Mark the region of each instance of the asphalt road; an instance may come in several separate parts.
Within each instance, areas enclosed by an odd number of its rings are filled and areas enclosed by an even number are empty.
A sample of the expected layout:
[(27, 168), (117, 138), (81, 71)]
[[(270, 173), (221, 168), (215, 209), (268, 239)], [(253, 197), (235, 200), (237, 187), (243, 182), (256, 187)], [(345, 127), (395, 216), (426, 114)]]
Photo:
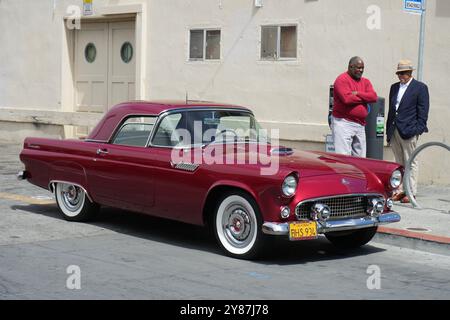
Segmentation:
[(440, 255), (373, 242), (353, 252), (339, 252), (325, 239), (303, 242), (276, 241), (269, 247), (267, 257), (258, 261), (241, 261), (224, 256), (213, 239), (203, 228), (113, 209), (105, 208), (93, 223), (75, 223), (62, 220), (50, 192), (16, 180), (14, 174), (21, 168), (16, 156), (17, 146), (2, 149), (0, 157), (0, 299), (192, 299), (196, 300), (219, 299), (230, 300), (257, 299), (313, 299), (450, 299), (450, 255)]

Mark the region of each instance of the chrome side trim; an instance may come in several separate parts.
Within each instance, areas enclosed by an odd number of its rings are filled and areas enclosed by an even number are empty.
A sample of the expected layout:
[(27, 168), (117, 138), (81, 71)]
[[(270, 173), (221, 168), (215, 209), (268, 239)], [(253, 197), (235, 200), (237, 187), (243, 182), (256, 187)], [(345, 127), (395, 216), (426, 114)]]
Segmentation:
[(99, 143), (108, 143), (108, 141), (107, 140), (103, 140), (87, 139), (82, 140), (86, 142)]
[(71, 184), (76, 186), (80, 188), (84, 191), (88, 198), (90, 202), (94, 203), (93, 199), (90, 196), (86, 189), (82, 186), (76, 183), (66, 181), (56, 180), (51, 180), (48, 186), (48, 190), (54, 193), (54, 183), (60, 183)]
[(192, 172), (196, 170), (199, 166), (199, 164), (191, 163), (187, 163), (183, 162), (177, 163), (176, 164), (171, 162), (171, 166), (176, 169)]
[[(353, 230), (371, 227), (381, 225), (398, 222), (402, 219), (399, 214), (395, 212), (390, 212), (377, 217), (368, 217), (353, 219), (338, 220), (334, 221), (324, 222), (317, 222), (317, 232), (320, 234), (337, 231)], [(262, 227), (262, 232), (269, 235), (289, 235), (289, 222), (282, 223), (270, 222), (265, 222)]]

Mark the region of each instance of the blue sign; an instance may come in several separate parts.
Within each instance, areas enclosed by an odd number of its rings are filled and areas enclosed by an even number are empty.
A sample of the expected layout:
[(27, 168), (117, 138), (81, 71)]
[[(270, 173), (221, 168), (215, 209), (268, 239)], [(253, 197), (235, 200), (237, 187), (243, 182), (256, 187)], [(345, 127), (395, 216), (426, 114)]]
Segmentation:
[(403, 10), (405, 10), (407, 12), (416, 14), (420, 14), (422, 13), (422, 9), (423, 1), (421, 0), (403, 0)]

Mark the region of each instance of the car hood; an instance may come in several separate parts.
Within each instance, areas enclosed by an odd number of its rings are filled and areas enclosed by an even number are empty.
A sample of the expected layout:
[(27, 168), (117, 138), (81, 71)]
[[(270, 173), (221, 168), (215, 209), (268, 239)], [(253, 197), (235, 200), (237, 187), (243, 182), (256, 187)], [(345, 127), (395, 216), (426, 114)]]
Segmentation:
[(361, 177), (365, 175), (364, 171), (353, 164), (330, 154), (329, 155), (319, 154), (309, 151), (296, 151), (286, 155), (279, 155), (279, 161), (280, 169), (291, 171), (298, 171), (302, 177), (310, 177), (328, 175), (348, 175)]

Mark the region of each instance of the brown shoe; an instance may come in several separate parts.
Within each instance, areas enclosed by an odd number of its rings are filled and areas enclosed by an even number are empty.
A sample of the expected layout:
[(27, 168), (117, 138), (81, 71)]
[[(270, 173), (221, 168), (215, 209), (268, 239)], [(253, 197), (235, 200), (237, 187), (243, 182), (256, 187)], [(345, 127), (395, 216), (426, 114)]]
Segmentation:
[[(394, 194), (394, 196), (392, 198), (393, 201), (399, 201), (403, 199), (405, 196), (406, 198), (406, 196), (405, 192), (401, 192)], [(408, 200), (409, 202), (409, 199)]]
[(410, 200), (408, 196), (404, 196), (400, 201), (402, 203), (410, 203)]

